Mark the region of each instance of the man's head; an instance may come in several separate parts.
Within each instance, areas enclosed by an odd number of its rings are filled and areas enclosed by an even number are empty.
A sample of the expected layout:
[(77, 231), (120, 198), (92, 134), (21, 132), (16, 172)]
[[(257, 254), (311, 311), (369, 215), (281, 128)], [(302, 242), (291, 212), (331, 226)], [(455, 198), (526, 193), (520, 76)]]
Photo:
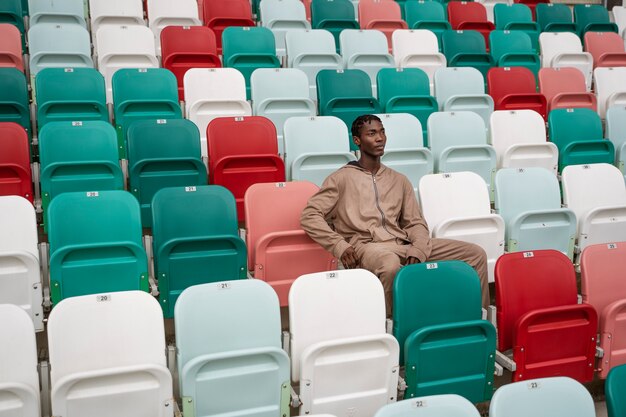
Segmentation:
[(381, 157), (384, 153), (384, 149), (386, 142), (385, 130), (380, 119), (374, 115), (363, 115), (356, 118), (352, 124), (351, 131), (354, 143), (358, 146), (361, 152), (373, 157)]

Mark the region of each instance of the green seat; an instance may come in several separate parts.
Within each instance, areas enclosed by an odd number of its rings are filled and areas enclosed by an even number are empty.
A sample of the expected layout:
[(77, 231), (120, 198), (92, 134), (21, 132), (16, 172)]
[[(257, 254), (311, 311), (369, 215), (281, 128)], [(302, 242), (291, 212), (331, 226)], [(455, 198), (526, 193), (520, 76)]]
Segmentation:
[(56, 304), (65, 298), (83, 295), (133, 290), (149, 290), (147, 258), (142, 243), (142, 234), (139, 205), (134, 197), (126, 191), (116, 190), (115, 191), (81, 192), (63, 193), (50, 202), (48, 235), (50, 250), (50, 281), (52, 302)]
[(534, 75), (537, 80), (538, 74), (541, 65), (539, 55), (534, 52), (530, 38), (527, 34), (521, 31), (495, 30), (490, 33), (491, 54), (496, 65), (500, 67), (524, 67), (529, 69)]
[(250, 86), (250, 78), (253, 71), (259, 68), (280, 68), (281, 64), (276, 55), (276, 48), (274, 35), (270, 29), (263, 27), (229, 27), (224, 30), (222, 37), (223, 59), (224, 67), (230, 67), (239, 70), (244, 76), (246, 83), (246, 92), (247, 98), (249, 101), (251, 97)]
[(238, 234), (237, 211), (234, 197), (226, 188), (215, 185), (165, 188), (155, 194), (152, 204), (153, 226), (153, 243), (155, 270), (160, 294), (159, 298), (165, 317), (173, 317), (176, 300), (181, 292), (188, 287), (199, 284), (246, 278), (246, 270), (247, 254), (245, 244)]
[(586, 164), (603, 163), (613, 164), (615, 156), (614, 144), (609, 140), (604, 139), (601, 119), (595, 111), (585, 108), (572, 108), (568, 109), (555, 109), (550, 112), (548, 117), (549, 135), (550, 140), (559, 148), (559, 172), (566, 166)]
[(8, 23), (17, 27), (21, 34), (23, 51), (26, 52), (25, 45), (25, 36), (24, 16), (26, 15), (27, 7), (25, 11), (22, 0), (2, 0), (0, 3), (0, 23)]
[(19, 124), (27, 131), (29, 138), (32, 136), (28, 92), (27, 83), (24, 73), (15, 68), (0, 68), (0, 122), (13, 122)]
[(585, 33), (590, 31), (595, 32), (612, 32), (619, 33), (618, 26), (610, 21), (608, 10), (603, 5), (597, 4), (578, 4), (574, 6), (574, 20), (576, 24), (577, 32), (581, 39), (584, 39)]
[[(84, 191), (123, 190), (124, 182), (122, 171), (119, 165), (115, 129), (108, 123), (101, 121), (86, 121), (84, 122), (55, 122), (47, 124), (39, 133), (39, 142), (42, 207), (46, 218), (51, 200), (62, 193)], [(44, 220), (44, 224), (47, 230), (48, 222)]]
[(487, 53), (485, 41), (483, 35), (476, 31), (470, 30), (445, 30), (442, 35), (442, 49), (447, 61), (449, 67), (473, 67), (480, 71), (486, 81), (489, 69), (496, 65), (491, 55)]
[(200, 135), (198, 129), (194, 123), (185, 119), (175, 119), (173, 120), (143, 120), (134, 122), (128, 131), (128, 153), (129, 189), (140, 203), (142, 223), (143, 227), (152, 227), (152, 213), (151, 204), (154, 196), (161, 188), (169, 187), (207, 185), (207, 175), (206, 168), (201, 159)]
[(438, 110), (438, 104), (435, 98), (430, 95), (430, 89), (428, 77), (424, 71), (418, 68), (406, 68), (402, 69), (390, 68), (384, 68), (378, 71), (377, 78), (378, 94), (379, 102), (384, 113), (409, 113), (419, 119), (422, 127), (423, 137), (427, 139), (427, 121), (430, 115)]
[[(373, 97), (370, 77), (364, 71), (356, 69), (348, 70), (322, 70), (318, 73), (316, 81), (317, 85), (319, 116), (335, 116), (342, 120), (346, 125), (349, 133), (353, 122), (361, 114), (373, 114), (382, 112), (378, 101)], [(350, 145), (352, 150), (358, 149), (351, 139), (350, 133)]]
[(354, 6), (350, 0), (314, 0), (311, 4), (311, 23), (313, 29), (324, 29), (330, 32), (335, 39), (336, 52), (340, 53), (339, 35), (343, 29), (359, 29), (359, 24), (356, 20)]
[(416, 1), (413, 0), (405, 2), (403, 12), (409, 29), (427, 29), (432, 31), (437, 36), (440, 52), (442, 48), (442, 35), (445, 30), (451, 30), (451, 25), (447, 19), (446, 10), (442, 4), (436, 1), (426, 0), (420, 0)]
[[(37, 108), (37, 117), (38, 129), (41, 130), (48, 122), (57, 121), (87, 121), (98, 120), (108, 122), (109, 115), (106, 103), (106, 94), (104, 78), (95, 68), (45, 68), (38, 73), (35, 79)], [(73, 88), (66, 88), (69, 84)]]
[(622, 417), (626, 415), (626, 364), (618, 366), (611, 369), (606, 380), (605, 387), (608, 417)]
[(120, 159), (126, 159), (126, 139), (129, 127), (135, 121), (149, 119), (182, 119), (182, 113), (178, 99), (178, 90), (176, 77), (169, 70), (158, 68), (147, 68), (137, 69), (123, 68), (114, 73), (112, 81), (115, 126), (116, 126)]
[(536, 20), (539, 25), (541, 32), (570, 32), (577, 33), (576, 26), (573, 21), (572, 14), (568, 5), (560, 3), (540, 3), (536, 5)]
[(458, 394), (475, 403), (488, 400), (492, 397), (496, 349), (495, 328), (490, 322), (482, 320), (481, 295), (479, 277), (473, 268), (461, 261), (443, 261), (441, 262), (408, 265), (400, 269), (393, 283), (393, 333), (401, 347), (400, 364), (405, 366), (407, 388), (405, 398), (442, 394)]
[(539, 53), (539, 39), (540, 29), (538, 23), (534, 22), (530, 8), (524, 4), (518, 3), (511, 4), (497, 3), (494, 8), (495, 29), (502, 30), (521, 31), (525, 33), (530, 37), (534, 52)]

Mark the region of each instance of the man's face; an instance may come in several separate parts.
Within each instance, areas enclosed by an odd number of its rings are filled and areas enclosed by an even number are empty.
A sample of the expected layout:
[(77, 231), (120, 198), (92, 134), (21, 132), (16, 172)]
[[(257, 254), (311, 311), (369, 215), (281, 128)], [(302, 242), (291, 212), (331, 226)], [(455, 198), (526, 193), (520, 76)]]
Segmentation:
[(384, 153), (384, 149), (386, 142), (386, 137), (385, 130), (381, 122), (374, 120), (369, 121), (371, 122), (367, 122), (361, 127), (359, 136), (353, 136), (354, 143), (359, 147), (361, 152), (373, 157), (381, 157)]

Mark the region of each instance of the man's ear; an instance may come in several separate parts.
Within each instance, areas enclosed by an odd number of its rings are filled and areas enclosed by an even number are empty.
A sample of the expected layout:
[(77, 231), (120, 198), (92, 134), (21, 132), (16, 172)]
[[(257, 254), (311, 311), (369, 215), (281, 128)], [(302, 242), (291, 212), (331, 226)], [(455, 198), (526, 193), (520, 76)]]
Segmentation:
[(357, 147), (360, 146), (360, 138), (357, 136), (352, 136), (353, 141), (354, 143)]

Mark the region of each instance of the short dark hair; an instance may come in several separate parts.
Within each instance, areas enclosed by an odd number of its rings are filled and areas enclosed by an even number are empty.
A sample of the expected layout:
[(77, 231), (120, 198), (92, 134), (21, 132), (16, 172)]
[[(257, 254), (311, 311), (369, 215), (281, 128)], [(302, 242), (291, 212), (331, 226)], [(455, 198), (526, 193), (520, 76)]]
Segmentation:
[(375, 115), (371, 114), (365, 114), (367, 115), (362, 115), (358, 117), (354, 120), (352, 124), (351, 129), (352, 136), (359, 136), (362, 128), (364, 124), (369, 123), (373, 121), (377, 121), (382, 123), (381, 119)]

